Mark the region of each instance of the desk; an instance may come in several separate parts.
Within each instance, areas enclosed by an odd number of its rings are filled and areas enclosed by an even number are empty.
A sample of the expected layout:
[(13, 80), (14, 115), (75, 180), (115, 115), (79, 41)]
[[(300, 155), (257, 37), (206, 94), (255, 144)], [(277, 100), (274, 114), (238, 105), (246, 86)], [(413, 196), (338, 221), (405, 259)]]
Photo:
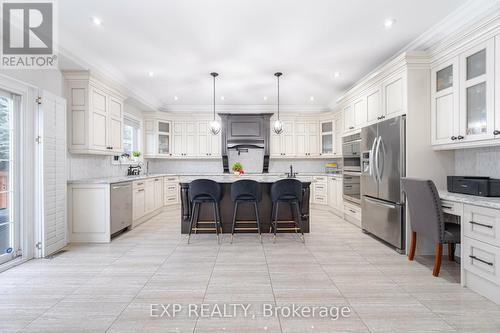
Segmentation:
[(458, 216), (461, 223), (461, 284), (490, 299), (500, 305), (500, 198), (491, 198), (474, 196), (445, 192), (439, 192), (444, 213)]

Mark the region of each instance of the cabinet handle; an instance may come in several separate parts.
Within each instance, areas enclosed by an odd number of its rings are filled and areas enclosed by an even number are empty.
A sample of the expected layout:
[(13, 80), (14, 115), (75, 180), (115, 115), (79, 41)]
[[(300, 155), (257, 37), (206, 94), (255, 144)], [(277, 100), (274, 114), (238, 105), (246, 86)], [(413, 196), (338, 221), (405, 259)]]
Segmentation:
[(490, 265), (488, 266), (493, 266), (493, 263), (479, 258), (473, 255), (469, 255), (470, 258), (474, 260), (476, 260), (485, 264)]
[(455, 140), (457, 140), (457, 137), (456, 136), (452, 136), (450, 139), (454, 141)]
[(442, 208), (448, 209), (452, 209), (452, 207), (448, 206), (443, 206), (442, 204)]
[(486, 224), (480, 223), (473, 221), (469, 221), (470, 224), (477, 225), (488, 228), (492, 229), (493, 227), (492, 225), (488, 225)]
[(499, 135), (500, 133), (500, 131), (498, 130), (494, 130), (493, 133), (495, 135)]
[(145, 190), (143, 189), (138, 189), (137, 192), (143, 192)]
[(351, 209), (348, 210), (352, 213), (356, 213), (357, 212)]
[(456, 138), (459, 140), (465, 139), (464, 138), (464, 136), (460, 135)]

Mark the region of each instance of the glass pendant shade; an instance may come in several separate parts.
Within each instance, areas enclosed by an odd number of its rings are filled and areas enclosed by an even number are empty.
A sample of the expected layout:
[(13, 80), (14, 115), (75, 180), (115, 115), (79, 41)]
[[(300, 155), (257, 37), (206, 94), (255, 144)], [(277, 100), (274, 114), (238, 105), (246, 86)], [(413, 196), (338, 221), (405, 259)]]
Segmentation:
[(209, 129), (212, 134), (215, 135), (219, 134), (221, 130), (221, 126), (219, 122), (216, 120), (211, 120), (209, 124)]
[(273, 131), (277, 134), (281, 134), (283, 131), (283, 124), (281, 120), (278, 119), (274, 122), (273, 127)]

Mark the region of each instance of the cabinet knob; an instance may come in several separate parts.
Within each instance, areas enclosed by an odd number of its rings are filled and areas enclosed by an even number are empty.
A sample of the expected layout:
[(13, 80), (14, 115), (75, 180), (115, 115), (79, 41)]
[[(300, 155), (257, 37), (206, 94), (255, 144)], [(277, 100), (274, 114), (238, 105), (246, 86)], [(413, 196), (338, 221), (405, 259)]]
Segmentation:
[(495, 135), (499, 135), (500, 133), (500, 131), (498, 130), (494, 130), (493, 133)]
[(456, 136), (452, 136), (450, 139), (454, 141), (455, 140), (457, 140), (457, 137)]
[(465, 139), (464, 138), (464, 136), (460, 135), (456, 138), (459, 140)]

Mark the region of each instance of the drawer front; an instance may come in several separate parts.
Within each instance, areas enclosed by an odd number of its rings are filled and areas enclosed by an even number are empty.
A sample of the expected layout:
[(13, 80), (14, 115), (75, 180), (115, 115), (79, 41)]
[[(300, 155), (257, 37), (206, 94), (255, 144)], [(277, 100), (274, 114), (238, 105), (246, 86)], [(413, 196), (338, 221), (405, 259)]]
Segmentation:
[(177, 182), (178, 180), (178, 178), (176, 177), (164, 177), (164, 181), (167, 182)]
[(168, 196), (170, 197), (165, 197), (164, 204), (167, 205), (177, 204), (178, 201), (177, 196)]
[(350, 204), (344, 202), (344, 214), (347, 215), (348, 215), (358, 220), (361, 220), (361, 210), (360, 208)]
[(463, 204), (461, 203), (446, 200), (442, 199), (441, 202), (442, 208), (444, 213), (447, 213), (453, 215), (462, 216), (463, 208)]
[(178, 191), (178, 187), (176, 183), (166, 183), (164, 189), (165, 195), (168, 196), (176, 196)]
[(143, 188), (145, 185), (145, 181), (143, 180), (139, 181), (135, 181), (133, 182), (133, 186), (134, 190), (136, 188)]
[(315, 184), (314, 189), (315, 196), (316, 195), (326, 195), (327, 191), (327, 185), (322, 183), (320, 184)]
[(325, 182), (327, 181), (327, 177), (323, 176), (316, 176), (312, 178), (317, 182)]
[(489, 244), (495, 246), (500, 247), (500, 210), (483, 207), (474, 206), (465, 204), (464, 207), (464, 211), (462, 225), (463, 223), (464, 236), (472, 238)]
[(462, 260), (464, 264), (464, 269), (475, 274), (500, 286), (500, 274), (499, 270), (500, 252), (500, 248), (476, 240), (468, 237), (464, 237), (464, 242), (462, 246), (463, 250)]
[(315, 195), (314, 199), (314, 203), (319, 204), (327, 204), (327, 197), (322, 195)]

